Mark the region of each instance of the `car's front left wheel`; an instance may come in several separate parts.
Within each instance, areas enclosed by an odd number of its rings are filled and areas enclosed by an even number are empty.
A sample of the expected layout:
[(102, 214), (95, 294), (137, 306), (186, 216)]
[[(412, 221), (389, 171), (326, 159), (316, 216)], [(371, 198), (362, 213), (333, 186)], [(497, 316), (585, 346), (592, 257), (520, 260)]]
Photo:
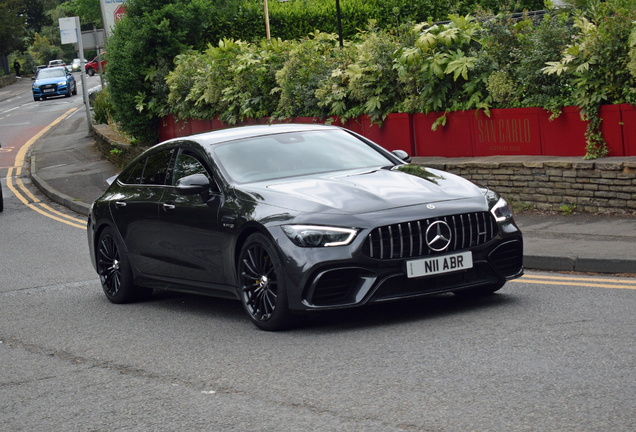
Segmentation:
[(239, 255), (238, 269), (239, 293), (243, 306), (253, 323), (262, 330), (271, 331), (281, 330), (288, 327), (291, 323), (292, 316), (289, 310), (284, 280), (284, 270), (272, 242), (265, 236), (261, 234), (252, 234), (244, 244)]
[(119, 304), (132, 302), (149, 296), (153, 292), (151, 290), (134, 286), (132, 270), (126, 253), (122, 243), (116, 233), (111, 227), (107, 227), (101, 233), (98, 240), (97, 259), (97, 269), (104, 293), (111, 302)]

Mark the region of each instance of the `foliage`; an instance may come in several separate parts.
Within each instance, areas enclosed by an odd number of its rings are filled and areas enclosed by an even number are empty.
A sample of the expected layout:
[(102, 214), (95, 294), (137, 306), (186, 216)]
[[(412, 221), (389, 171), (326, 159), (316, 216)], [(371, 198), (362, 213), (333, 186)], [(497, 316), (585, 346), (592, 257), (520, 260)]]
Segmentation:
[(394, 66), (404, 44), (413, 43), (413, 38), (406, 37), (412, 33), (404, 31), (405, 37), (401, 39), (390, 34), (377, 32), (376, 28), (371, 28), (372, 32), (364, 32), (358, 35), (362, 43), (349, 45), (342, 58), (341, 62), (322, 83), (316, 92), (319, 106), (329, 107), (328, 115), (335, 115), (345, 119), (364, 113), (368, 114), (372, 121), (379, 122), (385, 118), (387, 114), (403, 110), (401, 106), (404, 97), (404, 93), (399, 82), (398, 70)]
[(116, 111), (114, 120), (119, 123), (126, 132), (144, 142), (155, 142), (157, 137), (157, 116), (165, 114), (169, 90), (165, 78), (169, 71), (173, 69), (173, 61), (175, 57), (191, 48), (202, 49), (210, 38), (208, 23), (201, 17), (216, 16), (215, 3), (203, 0), (130, 0), (126, 3), (128, 12), (115, 26), (114, 32), (107, 43), (109, 62), (106, 74), (110, 87), (110, 92)]
[(575, 17), (574, 26), (578, 31), (574, 43), (567, 46), (560, 61), (548, 62), (543, 71), (549, 75), (557, 75), (572, 74), (575, 88), (572, 95), (573, 100), (581, 109), (582, 118), (589, 120), (586, 136), (587, 140), (587, 158), (604, 157), (607, 153), (606, 144), (600, 132), (600, 120), (597, 113), (601, 103), (613, 103), (636, 102), (635, 91), (636, 81), (629, 71), (630, 51), (629, 42), (631, 33), (633, 34), (636, 17), (636, 2), (632, 0), (612, 0), (605, 3), (592, 4), (590, 8), (591, 21), (581, 14)]
[(276, 74), (277, 87), (271, 90), (280, 94), (280, 99), (273, 116), (283, 118), (302, 116), (309, 116), (326, 117), (328, 113), (324, 106), (320, 106), (315, 95), (320, 85), (340, 63), (340, 59), (348, 54), (339, 49), (337, 35), (316, 31), (312, 36), (294, 44), (289, 53), (289, 57), (281, 68)]
[[(450, 24), (440, 25), (419, 24), (412, 29), (419, 35), (413, 47), (405, 47), (396, 66), (399, 72), (400, 80), (404, 85), (406, 96), (403, 106), (407, 112), (420, 112), (427, 113), (435, 111), (451, 111), (479, 108), (488, 109), (491, 97), (483, 91), (488, 77), (488, 73), (475, 67), (479, 64), (479, 58), (475, 55), (479, 45), (477, 37), (481, 27), (474, 17), (468, 15), (464, 17), (450, 15)], [(435, 122), (434, 127), (445, 124), (446, 119), (443, 115)]]
[(23, 41), (22, 36), (24, 35), (26, 23), (25, 8), (25, 4), (23, 0), (0, 0), (0, 55), (7, 55), (11, 52), (17, 49), (23, 49)]
[(94, 115), (93, 120), (95, 124), (107, 124), (111, 123), (114, 113), (114, 107), (108, 91), (108, 86), (96, 94), (95, 98), (92, 104), (93, 105)]

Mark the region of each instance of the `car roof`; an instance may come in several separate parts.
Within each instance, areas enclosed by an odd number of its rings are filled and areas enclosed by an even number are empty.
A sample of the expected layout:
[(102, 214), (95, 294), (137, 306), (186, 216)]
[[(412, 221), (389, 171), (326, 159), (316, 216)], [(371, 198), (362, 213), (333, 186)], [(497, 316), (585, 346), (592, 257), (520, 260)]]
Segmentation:
[(176, 140), (181, 140), (185, 139), (195, 141), (201, 144), (208, 145), (212, 145), (235, 140), (275, 134), (295, 132), (330, 130), (337, 130), (342, 128), (334, 126), (329, 126), (321, 124), (274, 124), (272, 125), (260, 125), (237, 127), (230, 128), (193, 135), (187, 137), (175, 139)]
[(57, 66), (55, 67), (51, 67), (46, 69), (56, 70), (55, 69), (63, 70), (67, 70), (63, 67), (61, 66)]

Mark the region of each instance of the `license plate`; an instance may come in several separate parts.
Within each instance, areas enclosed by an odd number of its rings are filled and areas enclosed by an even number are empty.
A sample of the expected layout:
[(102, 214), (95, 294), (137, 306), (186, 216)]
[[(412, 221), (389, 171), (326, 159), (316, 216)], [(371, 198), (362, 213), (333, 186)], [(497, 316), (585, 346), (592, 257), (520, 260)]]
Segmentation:
[(461, 253), (408, 261), (406, 262), (407, 268), (407, 277), (412, 278), (465, 270), (473, 267), (472, 252), (469, 251)]
[(55, 92), (55, 89), (44, 89), (45, 94), (46, 93), (50, 93)]

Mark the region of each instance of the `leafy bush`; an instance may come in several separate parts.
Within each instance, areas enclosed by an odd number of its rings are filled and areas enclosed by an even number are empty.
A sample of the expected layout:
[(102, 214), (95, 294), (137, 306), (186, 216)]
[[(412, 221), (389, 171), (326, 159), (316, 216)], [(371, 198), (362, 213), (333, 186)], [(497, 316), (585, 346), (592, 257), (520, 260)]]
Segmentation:
[(591, 21), (581, 14), (575, 17), (574, 27), (578, 30), (573, 43), (567, 46), (560, 61), (549, 62), (543, 70), (547, 75), (558, 75), (571, 74), (574, 88), (572, 98), (575, 104), (581, 107), (581, 114), (584, 119), (589, 120), (586, 136), (587, 140), (587, 158), (603, 157), (608, 153), (606, 144), (600, 132), (600, 120), (597, 113), (601, 103), (613, 103), (636, 102), (634, 95), (636, 84), (635, 76), (631, 75), (628, 66), (630, 59), (630, 36), (634, 31), (636, 16), (636, 8), (633, 0), (613, 0), (593, 5), (590, 9)]
[(276, 117), (286, 118), (301, 116), (309, 116), (326, 117), (329, 113), (325, 107), (320, 105), (315, 95), (317, 90), (321, 84), (347, 55), (346, 51), (340, 50), (337, 35), (316, 31), (311, 37), (294, 44), (289, 53), (289, 57), (282, 67), (276, 74), (277, 87), (271, 90), (280, 93), (280, 99), (277, 107), (273, 114)]
[(114, 114), (114, 107), (107, 88), (105, 88), (97, 93), (93, 102), (92, 102), (94, 113), (93, 120), (95, 124), (107, 124), (111, 123), (112, 118)]

